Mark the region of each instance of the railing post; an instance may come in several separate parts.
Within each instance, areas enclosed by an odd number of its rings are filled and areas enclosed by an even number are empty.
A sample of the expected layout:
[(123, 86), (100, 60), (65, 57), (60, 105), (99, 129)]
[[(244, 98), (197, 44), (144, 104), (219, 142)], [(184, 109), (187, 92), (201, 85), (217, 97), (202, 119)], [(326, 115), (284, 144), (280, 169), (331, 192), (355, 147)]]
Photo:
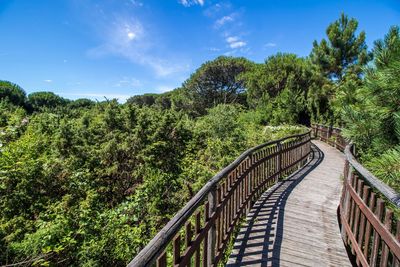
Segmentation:
[(249, 169), (248, 176), (248, 189), (247, 187), (248, 193), (248, 197), (249, 197), (247, 210), (246, 212), (247, 214), (250, 210), (252, 205), (253, 196), (252, 198), (252, 189), (254, 177), (254, 172), (252, 171), (253, 161), (253, 157), (251, 154), (247, 160), (248, 164), (247, 168)]
[(282, 168), (282, 146), (281, 142), (279, 142), (277, 143), (278, 153), (278, 158), (277, 156), (278, 161), (277, 165), (278, 169), (277, 172), (278, 170), (278, 180), (281, 180), (282, 176), (281, 172)]
[(318, 125), (319, 133), (319, 138), (318, 139), (322, 141), (323, 137), (323, 129), (322, 125)]
[[(215, 256), (216, 236), (216, 229), (215, 220), (208, 233), (208, 243), (207, 250), (208, 248), (207, 266), (212, 266), (214, 262)], [(209, 211), (209, 217), (210, 219), (216, 209), (217, 204), (216, 187), (217, 186), (214, 186), (208, 195)]]
[(346, 158), (345, 165), (345, 170), (344, 175), (342, 192), (343, 196), (342, 199), (343, 201), (341, 207), (342, 205), (342, 210), (340, 210), (340, 220), (342, 227), (341, 232), (342, 238), (347, 245), (347, 234), (344, 226), (344, 222), (342, 221), (348, 221), (348, 220), (350, 213), (349, 207), (350, 203), (350, 194), (349, 190), (351, 190), (347, 187), (351, 186), (351, 177), (353, 172), (348, 160)]

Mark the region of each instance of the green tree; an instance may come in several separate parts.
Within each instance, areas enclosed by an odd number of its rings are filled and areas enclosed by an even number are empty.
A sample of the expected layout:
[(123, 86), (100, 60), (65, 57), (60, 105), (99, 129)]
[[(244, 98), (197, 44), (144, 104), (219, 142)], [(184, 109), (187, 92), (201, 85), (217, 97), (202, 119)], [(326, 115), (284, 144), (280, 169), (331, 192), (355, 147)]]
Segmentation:
[(373, 54), (374, 56), (374, 63), (377, 68), (382, 68), (388, 65), (393, 61), (399, 59), (400, 55), (400, 41), (399, 26), (392, 26), (389, 31), (385, 36), (383, 40), (378, 40), (374, 42)]
[(210, 108), (220, 104), (240, 103), (243, 99), (245, 90), (243, 80), (238, 79), (239, 75), (244, 72), (249, 68), (250, 62), (244, 58), (237, 58), (221, 56), (214, 60), (206, 62), (187, 80), (184, 82), (183, 87), (192, 102), (194, 112), (198, 114), (204, 114), (207, 108)]
[(341, 82), (347, 74), (352, 73), (360, 75), (362, 71), (362, 67), (367, 63), (369, 57), (367, 51), (367, 47), (365, 41), (365, 32), (361, 31), (358, 35), (356, 34), (358, 23), (356, 19), (352, 18), (349, 19), (348, 16), (342, 13), (340, 18), (329, 25), (326, 31), (328, 39), (322, 39), (320, 43), (314, 40), (311, 56), (312, 61), (320, 67), (322, 72), (329, 78), (337, 82)]
[(37, 111), (40, 110), (44, 108), (55, 108), (57, 107), (66, 105), (69, 101), (51, 92), (35, 92), (28, 95), (28, 102), (33, 111)]
[(24, 90), (19, 86), (16, 84), (6, 81), (0, 81), (0, 101), (5, 100), (15, 105), (24, 107), (25, 105), (26, 98), (26, 94)]
[(381, 149), (386, 149), (400, 142), (400, 66), (400, 35), (397, 27), (392, 27), (384, 39), (376, 42), (373, 50), (375, 58), (373, 66), (367, 69), (364, 86), (356, 88), (355, 93), (356, 103), (344, 108), (346, 126), (348, 135), (358, 142), (361, 149), (371, 149), (377, 151)]
[[(309, 124), (311, 115), (307, 107), (307, 98), (311, 89), (322, 86), (325, 81), (308, 59), (298, 57), (293, 54), (287, 54), (279, 53), (266, 59), (265, 64), (253, 64), (251, 69), (240, 76), (245, 82), (247, 90), (247, 100), (250, 106), (264, 110), (266, 121), (275, 124), (286, 123), (298, 123)], [(317, 103), (317, 99), (314, 99), (312, 103)], [(321, 105), (315, 108), (321, 109)], [(310, 96), (315, 98), (315, 95)]]

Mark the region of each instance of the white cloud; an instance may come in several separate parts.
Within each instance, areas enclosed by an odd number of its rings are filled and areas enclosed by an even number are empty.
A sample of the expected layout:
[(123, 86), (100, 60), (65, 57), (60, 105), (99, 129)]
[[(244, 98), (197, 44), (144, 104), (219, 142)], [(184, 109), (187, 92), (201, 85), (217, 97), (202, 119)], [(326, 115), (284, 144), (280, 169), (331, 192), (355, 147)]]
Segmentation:
[(131, 2), (133, 6), (137, 6), (142, 7), (143, 5), (143, 3), (139, 1), (135, 0), (130, 0), (130, 2)]
[(247, 43), (243, 41), (237, 41), (239, 42), (234, 42), (229, 44), (230, 47), (234, 49), (234, 48), (238, 48), (243, 47), (247, 45)]
[(222, 27), (225, 24), (229, 22), (233, 22), (234, 20), (234, 16), (232, 13), (231, 15), (225, 16), (224, 16), (216, 21), (215, 23), (215, 27), (218, 28)]
[(154, 43), (149, 33), (146, 31), (141, 22), (130, 17), (119, 16), (113, 20), (106, 27), (105, 25), (102, 32), (103, 34), (104, 43), (87, 51), (87, 55), (94, 58), (103, 57), (109, 55), (116, 55), (125, 58), (134, 63), (150, 67), (154, 71), (157, 76), (162, 77), (168, 76), (174, 74), (188, 71), (190, 65), (180, 62), (165, 57), (161, 58), (153, 54), (158, 51), (154, 49)]
[(142, 86), (142, 84), (138, 79), (134, 78), (123, 77), (123, 78), (119, 80), (119, 81), (114, 84), (114, 87), (137, 87)]
[(45, 80), (44, 81), (44, 82), (49, 83), (53, 82), (51, 81), (53, 80), (47, 79)]
[(228, 43), (229, 47), (233, 49), (238, 48), (240, 48), (245, 46), (248, 44), (244, 41), (240, 40), (240, 38), (236, 36), (230, 36), (226, 38), (226, 42)]
[(221, 50), (220, 48), (213, 47), (209, 47), (211, 48), (206, 49), (213, 52), (217, 52)]
[(176, 88), (172, 86), (162, 85), (160, 86), (159, 86), (156, 88), (157, 92), (162, 93), (169, 92), (167, 91), (171, 91)]
[(204, 0), (178, 0), (179, 3), (186, 7), (189, 7), (194, 5), (198, 5), (203, 6), (204, 4)]
[(266, 44), (263, 46), (268, 47), (274, 47), (278, 44), (274, 43), (270, 43), (272, 42)]
[(240, 39), (238, 37), (234, 36), (229, 36), (231, 37), (227, 37), (226, 40), (228, 43), (232, 43), (237, 41)]

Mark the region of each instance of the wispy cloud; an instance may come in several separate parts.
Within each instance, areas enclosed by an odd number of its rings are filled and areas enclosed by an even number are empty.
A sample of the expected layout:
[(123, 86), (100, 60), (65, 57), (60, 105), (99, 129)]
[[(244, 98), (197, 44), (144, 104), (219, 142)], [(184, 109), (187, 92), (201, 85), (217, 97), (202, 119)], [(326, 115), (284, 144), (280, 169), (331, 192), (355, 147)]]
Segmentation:
[(204, 0), (178, 0), (179, 3), (186, 7), (189, 7), (194, 5), (198, 5), (203, 6), (204, 4)]
[(220, 28), (221, 27), (227, 23), (229, 22), (233, 22), (234, 20), (234, 16), (236, 15), (232, 14), (230, 15), (224, 16), (221, 18), (217, 20), (216, 19), (215, 26), (216, 28)]
[(263, 46), (266, 47), (275, 47), (278, 45), (275, 43), (270, 42), (268, 43), (267, 43)]
[(52, 81), (51, 79), (47, 79), (45, 80), (44, 81), (44, 82), (49, 83), (53, 82)]
[(131, 4), (134, 6), (142, 7), (143, 5), (143, 3), (137, 0), (130, 0)]
[(188, 71), (189, 65), (181, 62), (177, 62), (168, 58), (161, 58), (154, 55), (154, 43), (151, 39), (151, 34), (148, 33), (142, 23), (138, 20), (128, 16), (119, 15), (113, 19), (111, 17), (111, 22), (102, 28), (103, 36), (104, 43), (87, 51), (87, 55), (94, 58), (103, 57), (109, 55), (116, 55), (127, 59), (134, 63), (150, 67), (158, 77), (163, 77), (182, 72)]
[(207, 48), (207, 50), (213, 52), (218, 52), (222, 50), (219, 48), (213, 47), (209, 47), (211, 48)]
[(123, 77), (123, 78), (118, 81), (114, 84), (114, 87), (138, 87), (142, 86), (142, 84), (138, 79), (134, 78)]
[(227, 42), (229, 47), (233, 49), (240, 48), (245, 46), (248, 44), (244, 41), (242, 39), (241, 41), (239, 37), (235, 36), (230, 36), (226, 38), (226, 42)]
[(203, 14), (208, 17), (213, 18), (215, 18), (223, 14), (221, 14), (221, 13), (231, 9), (232, 5), (230, 3), (226, 2), (222, 3), (222, 2), (214, 4), (213, 4), (204, 10)]
[(173, 91), (171, 90), (175, 89), (175, 87), (166, 85), (163, 85), (159, 86), (156, 88), (157, 92), (162, 93), (168, 92), (169, 91)]

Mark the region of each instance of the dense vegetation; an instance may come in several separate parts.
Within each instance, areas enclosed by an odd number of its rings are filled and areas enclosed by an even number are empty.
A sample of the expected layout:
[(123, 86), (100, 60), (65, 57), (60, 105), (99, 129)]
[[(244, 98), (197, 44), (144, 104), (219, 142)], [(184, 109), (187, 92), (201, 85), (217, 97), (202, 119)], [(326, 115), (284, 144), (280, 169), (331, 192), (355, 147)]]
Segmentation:
[(269, 57), (261, 64), (252, 62), (244, 58), (220, 57), (204, 64), (179, 88), (163, 94), (148, 94), (132, 97), (122, 105), (115, 100), (96, 102), (87, 99), (67, 100), (49, 92), (39, 92), (28, 95), (18, 85), (4, 81), (0, 82), (0, 264), (9, 264), (19, 262), (27, 265), (124, 266), (189, 198), (195, 194), (207, 180), (246, 149), (260, 143), (306, 130), (300, 124), (307, 126), (312, 122), (330, 123), (345, 128), (345, 134), (356, 142), (364, 163), (377, 175), (396, 189), (400, 190), (400, 37), (398, 26), (391, 28), (385, 38), (376, 42), (371, 52), (367, 50), (364, 31), (357, 34), (357, 21), (343, 15), (327, 28), (327, 40), (315, 41), (310, 56), (305, 58), (281, 53)]

